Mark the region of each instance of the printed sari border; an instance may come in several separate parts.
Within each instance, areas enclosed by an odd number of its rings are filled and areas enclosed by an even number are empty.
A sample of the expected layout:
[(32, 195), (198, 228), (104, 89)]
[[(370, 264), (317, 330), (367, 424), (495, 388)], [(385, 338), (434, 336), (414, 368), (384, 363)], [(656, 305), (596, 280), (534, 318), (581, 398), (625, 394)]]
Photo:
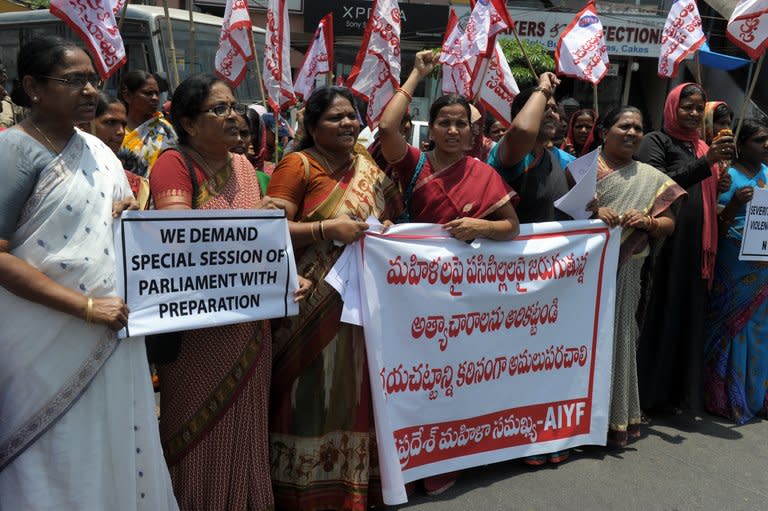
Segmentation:
[(4, 470), (10, 464), (64, 416), (86, 391), (98, 373), (117, 348), (119, 342), (114, 332), (108, 331), (100, 339), (95, 347), (75, 372), (65, 383), (54, 396), (11, 435), (4, 443), (0, 444), (0, 471)]

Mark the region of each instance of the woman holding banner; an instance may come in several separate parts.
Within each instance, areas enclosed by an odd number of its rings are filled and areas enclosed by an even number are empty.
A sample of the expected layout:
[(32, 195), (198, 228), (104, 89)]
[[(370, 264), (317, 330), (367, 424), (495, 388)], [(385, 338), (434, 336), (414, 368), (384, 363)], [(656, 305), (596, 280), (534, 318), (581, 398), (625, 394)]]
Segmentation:
[(637, 315), (641, 297), (641, 273), (646, 259), (652, 252), (653, 240), (670, 235), (676, 227), (671, 207), (686, 192), (667, 176), (649, 165), (632, 160), (643, 137), (643, 121), (641, 112), (637, 108), (625, 106), (611, 111), (604, 117), (600, 128), (604, 144), (598, 157), (597, 210), (596, 216), (611, 226), (623, 226), (616, 289), (616, 304), (608, 444), (615, 447), (624, 447), (630, 438), (639, 438), (641, 417), (638, 387), (636, 354), (639, 334)]
[[(161, 439), (178, 501), (183, 509), (267, 510), (272, 508), (273, 500), (269, 472), (267, 424), (272, 342), (269, 321), (256, 321), (182, 332), (176, 360), (159, 367), (162, 408), (160, 420)], [(150, 181), (156, 209), (250, 209), (263, 207), (256, 173), (244, 155), (230, 153), (238, 138), (237, 116), (245, 113), (246, 107), (236, 102), (231, 88), (224, 81), (209, 75), (198, 75), (187, 79), (176, 89), (172, 101), (172, 116), (179, 139), (179, 148), (166, 151), (157, 159)], [(303, 281), (296, 299), (308, 292), (307, 282)]]
[(315, 90), (306, 102), (304, 118), (305, 134), (297, 151), (286, 155), (280, 162), (269, 183), (268, 195), (284, 208), (291, 223), (291, 235), (297, 254), (298, 271), (317, 283), (310, 297), (301, 304), (299, 317), (285, 318), (274, 334), (273, 388), (270, 427), (271, 470), (277, 508), (287, 510), (310, 509), (367, 509), (368, 503), (381, 500), (377, 477), (376, 449), (369, 379), (362, 328), (340, 322), (342, 303), (339, 294), (323, 280), (344, 249), (343, 245), (359, 240), (368, 226), (363, 220), (372, 216), (384, 222), (397, 217), (402, 210), (396, 188), (363, 150), (359, 152), (356, 144), (360, 123), (351, 92), (343, 87), (324, 87)]
[(719, 201), (724, 208), (719, 215), (721, 226), (714, 282), (706, 322), (707, 341), (705, 347), (705, 403), (708, 411), (728, 418), (739, 424), (743, 424), (759, 414), (765, 417), (768, 400), (768, 340), (768, 268), (763, 262), (739, 261), (740, 248), (745, 226), (746, 204), (752, 199), (754, 188), (765, 188), (768, 183), (768, 166), (762, 162), (768, 159), (768, 125), (763, 121), (746, 120), (738, 136), (738, 156), (728, 170), (732, 180), (731, 188), (720, 196)]
[(22, 87), (13, 88), (13, 101), (31, 109), (30, 117), (0, 135), (4, 156), (0, 168), (3, 184), (0, 190), (0, 440), (0, 509), (177, 509), (162, 453), (143, 337), (118, 340), (115, 333), (127, 324), (128, 308), (115, 292), (112, 221), (125, 210), (136, 206), (120, 162), (106, 145), (95, 137), (75, 129), (74, 124), (92, 122), (101, 81), (88, 55), (73, 43), (56, 37), (35, 38), (22, 47), (17, 60)]
[(698, 84), (684, 83), (672, 89), (665, 103), (662, 130), (645, 136), (637, 154), (638, 159), (655, 167), (668, 175), (687, 191), (688, 197), (678, 213), (675, 232), (664, 243), (653, 271), (652, 291), (639, 347), (638, 366), (641, 403), (644, 410), (669, 409), (676, 411), (681, 407), (701, 408), (703, 404), (702, 377), (704, 338), (704, 317), (713, 276), (717, 242), (717, 219), (716, 214), (718, 178), (714, 163), (731, 158), (734, 154), (733, 137), (729, 135), (718, 138), (709, 147), (700, 137), (706, 99), (703, 89)]
[(118, 96), (126, 106), (128, 119), (127, 131), (120, 151), (118, 155), (127, 170), (142, 177), (148, 178), (155, 162), (164, 149), (175, 146), (177, 142), (176, 132), (170, 122), (158, 111), (160, 91), (157, 79), (151, 74), (142, 70), (133, 70), (127, 72), (122, 78)]

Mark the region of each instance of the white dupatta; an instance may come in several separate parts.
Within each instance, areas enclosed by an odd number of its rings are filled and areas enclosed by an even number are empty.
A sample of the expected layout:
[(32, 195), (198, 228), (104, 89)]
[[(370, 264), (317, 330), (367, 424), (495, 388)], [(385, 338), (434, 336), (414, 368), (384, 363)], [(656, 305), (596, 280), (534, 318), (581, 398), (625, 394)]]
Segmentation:
[[(111, 151), (95, 137), (76, 131), (63, 151), (40, 173), (38, 181), (24, 208), (16, 230), (10, 241), (11, 252), (60, 284), (93, 297), (115, 295), (112, 213), (112, 202), (130, 195), (130, 189), (120, 163)], [(118, 345), (117, 337), (103, 325), (96, 325), (15, 296), (4, 288), (0, 288), (0, 472), (57, 421), (79, 398)]]

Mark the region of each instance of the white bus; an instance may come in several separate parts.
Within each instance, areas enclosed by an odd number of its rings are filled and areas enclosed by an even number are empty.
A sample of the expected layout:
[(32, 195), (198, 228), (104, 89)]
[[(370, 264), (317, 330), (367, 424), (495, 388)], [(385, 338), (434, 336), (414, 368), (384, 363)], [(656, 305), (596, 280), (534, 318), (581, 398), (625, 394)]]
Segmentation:
[[(171, 85), (175, 87), (173, 64), (164, 11), (161, 7), (129, 5), (124, 23), (121, 30), (128, 60), (109, 81), (105, 90), (114, 95), (123, 71), (139, 69), (164, 75)], [(222, 18), (197, 12), (193, 13), (194, 27), (194, 63), (189, 60), (192, 54), (189, 14), (186, 10), (169, 9), (179, 78), (183, 80), (192, 74), (213, 72), (214, 59), (221, 30)], [(57, 35), (76, 42), (80, 46), (85, 46), (81, 39), (61, 20), (45, 9), (0, 14), (0, 58), (7, 68), (9, 77), (8, 88), (16, 77), (16, 61), (19, 47), (37, 35)], [(253, 63), (249, 63), (249, 71), (235, 93), (242, 102), (262, 102), (262, 94)], [(263, 29), (253, 27), (253, 37), (258, 59), (262, 63), (265, 33)]]

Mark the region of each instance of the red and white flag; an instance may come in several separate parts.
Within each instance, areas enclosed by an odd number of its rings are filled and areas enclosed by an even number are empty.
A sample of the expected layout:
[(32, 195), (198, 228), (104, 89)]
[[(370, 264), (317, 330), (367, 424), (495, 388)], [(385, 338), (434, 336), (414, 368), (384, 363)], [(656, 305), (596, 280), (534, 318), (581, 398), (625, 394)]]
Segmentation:
[(330, 13), (321, 19), (315, 32), (312, 44), (308, 49), (294, 83), (294, 90), (297, 97), (305, 99), (310, 96), (316, 85), (316, 78), (321, 75), (330, 73), (333, 60), (333, 14)]
[(121, 35), (117, 25), (114, 10), (116, 5), (109, 1), (61, 0), (51, 0), (49, 9), (51, 13), (61, 19), (85, 42), (94, 58), (94, 64), (101, 78), (106, 79), (125, 63), (127, 58)]
[(113, 13), (116, 18), (117, 18), (123, 8), (125, 4), (126, 0), (115, 0), (113, 4)]
[(366, 27), (361, 48), (358, 53), (352, 70), (347, 80), (347, 86), (354, 92), (368, 102), (367, 120), (370, 127), (376, 124), (399, 84), (401, 65), (400, 37), (401, 29), (400, 9), (396, 0), (374, 0)]
[(452, 65), (489, 55), (493, 50), (496, 35), (507, 30), (512, 26), (512, 22), (503, 0), (477, 0), (471, 12), (470, 17), (461, 37), (455, 38), (450, 41), (446, 40), (441, 53), (440, 63)]
[[(458, 94), (470, 98), (472, 94), (471, 83), (472, 70), (476, 59), (472, 59), (466, 62), (446, 63), (442, 64), (442, 90), (443, 94)], [(458, 22), (459, 21), (453, 9), (451, 9), (441, 50), (441, 54), (440, 61), (443, 62), (443, 54), (447, 54), (451, 48), (463, 35), (463, 31)]]
[(216, 74), (234, 87), (238, 86), (245, 76), (247, 71), (247, 62), (255, 59), (251, 32), (252, 28), (247, 0), (227, 0), (222, 28), (214, 63)]
[(562, 33), (555, 52), (555, 57), (557, 74), (568, 76), (595, 84), (599, 83), (607, 73), (609, 62), (603, 27), (596, 10), (594, 0), (590, 0), (584, 8), (578, 12), (572, 21)]
[(477, 97), (481, 104), (498, 120), (507, 128), (511, 125), (512, 120), (510, 106), (515, 97), (520, 91), (499, 43), (496, 42), (484, 74), (481, 80)]
[(274, 112), (291, 106), (296, 103), (296, 99), (291, 78), (290, 59), (290, 28), (286, 0), (269, 0), (267, 14), (267, 22), (265, 38), (263, 69), (263, 78), (264, 86), (267, 92), (267, 102)]
[(741, 0), (735, 8), (727, 25), (727, 37), (753, 60), (757, 60), (768, 48), (768, 0)]
[(706, 40), (705, 35), (702, 30), (702, 21), (697, 7), (696, 0), (676, 0), (672, 5), (662, 33), (661, 47), (658, 65), (658, 75), (663, 78), (672, 78), (677, 75), (679, 64), (692, 53), (696, 51)]

